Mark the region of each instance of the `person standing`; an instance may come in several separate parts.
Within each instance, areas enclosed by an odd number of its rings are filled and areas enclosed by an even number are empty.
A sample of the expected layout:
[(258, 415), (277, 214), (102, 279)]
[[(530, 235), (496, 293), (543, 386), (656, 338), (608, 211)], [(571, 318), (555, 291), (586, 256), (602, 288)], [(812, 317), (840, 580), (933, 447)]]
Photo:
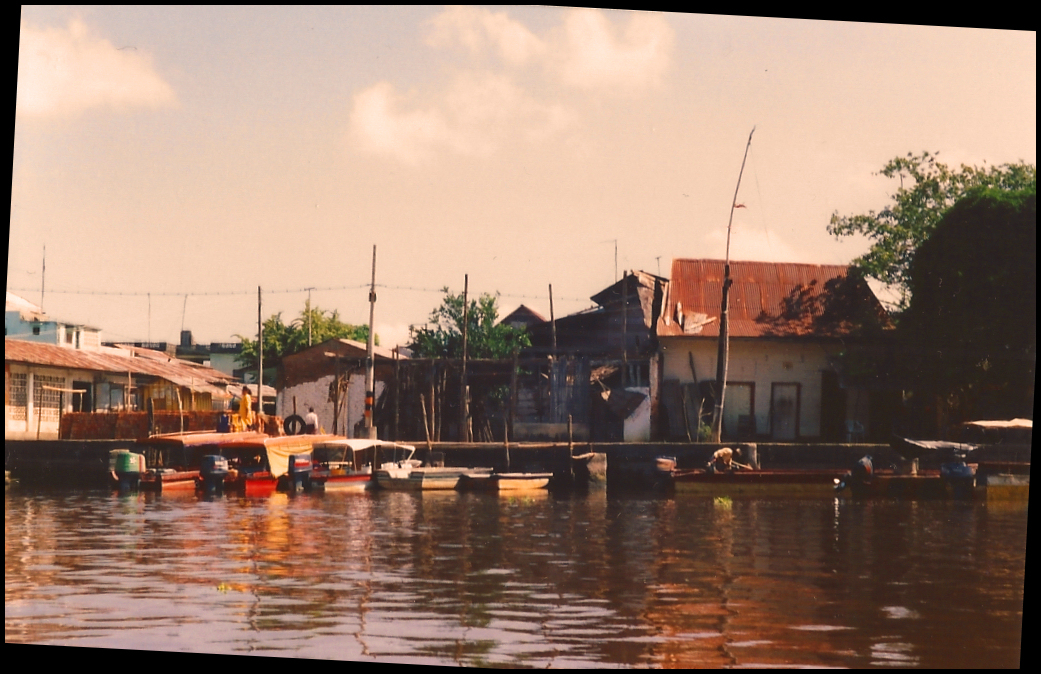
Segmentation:
[(313, 407), (309, 407), (309, 411), (305, 418), (305, 434), (316, 434), (318, 427), (318, 418)]
[(252, 399), (248, 387), (244, 386), (242, 390), (242, 394), (239, 406), (239, 417), (244, 429), (247, 430), (252, 429), (255, 421), (252, 408)]

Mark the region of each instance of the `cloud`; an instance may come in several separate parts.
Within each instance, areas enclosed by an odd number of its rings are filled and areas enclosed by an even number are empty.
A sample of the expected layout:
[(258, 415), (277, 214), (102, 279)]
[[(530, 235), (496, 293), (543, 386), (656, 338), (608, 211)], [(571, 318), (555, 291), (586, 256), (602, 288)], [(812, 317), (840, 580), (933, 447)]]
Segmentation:
[(350, 116), (350, 135), (358, 148), (373, 153), (389, 156), (410, 165), (426, 164), (440, 149), (467, 156), (488, 156), (512, 138), (518, 137), (528, 140), (540, 140), (554, 135), (574, 123), (575, 114), (564, 106), (539, 103), (506, 77), (487, 74), (461, 74), (447, 91), (425, 106), (413, 104), (416, 96), (400, 95), (389, 82), (380, 83), (356, 94)]
[[(356, 148), (396, 159), (412, 166), (426, 163), (445, 150), (458, 155), (489, 156), (513, 139), (535, 142), (551, 138), (578, 126), (579, 116), (574, 105), (548, 100), (549, 92), (579, 92), (583, 101), (596, 94), (609, 96), (632, 93), (660, 84), (670, 65), (674, 34), (667, 22), (658, 15), (635, 12), (625, 14), (625, 22), (615, 22), (596, 10), (566, 10), (561, 25), (540, 37), (503, 12), (471, 7), (450, 7), (430, 21), (426, 44), (438, 50), (463, 50), (469, 61), (457, 68), (445, 88), (439, 92), (400, 94), (389, 81), (376, 84), (354, 95), (348, 133)], [(523, 88), (518, 82), (540, 81), (556, 86)]]
[(633, 12), (623, 30), (619, 31), (602, 12), (589, 9), (569, 11), (564, 21), (563, 44), (557, 46), (559, 69), (559, 75), (567, 84), (586, 89), (602, 88), (630, 90), (658, 86), (670, 65), (674, 34), (668, 23), (661, 17), (651, 13)]
[(426, 41), (429, 45), (437, 48), (463, 46), (474, 56), (487, 51), (494, 51), (509, 64), (515, 66), (523, 65), (544, 55), (547, 50), (545, 43), (519, 22), (509, 18), (505, 12), (494, 13), (489, 10), (466, 6), (456, 6), (447, 9), (431, 21), (431, 31)]
[(132, 47), (118, 49), (105, 39), (92, 35), (85, 24), (73, 19), (66, 28), (37, 29), (23, 23), (21, 27), (16, 110), (18, 115), (39, 117), (56, 116), (74, 116), (88, 109), (103, 107), (119, 110), (141, 107), (159, 108), (176, 104), (176, 96), (171, 86), (156, 72), (148, 55)]

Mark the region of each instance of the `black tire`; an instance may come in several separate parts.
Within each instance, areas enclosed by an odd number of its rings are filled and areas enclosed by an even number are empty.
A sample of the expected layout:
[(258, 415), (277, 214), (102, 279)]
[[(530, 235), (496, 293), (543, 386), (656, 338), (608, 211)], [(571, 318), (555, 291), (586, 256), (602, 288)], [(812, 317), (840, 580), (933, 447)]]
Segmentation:
[(286, 418), (283, 423), (283, 429), (287, 435), (299, 435), (303, 434), (305, 427), (305, 422), (303, 418), (295, 414)]

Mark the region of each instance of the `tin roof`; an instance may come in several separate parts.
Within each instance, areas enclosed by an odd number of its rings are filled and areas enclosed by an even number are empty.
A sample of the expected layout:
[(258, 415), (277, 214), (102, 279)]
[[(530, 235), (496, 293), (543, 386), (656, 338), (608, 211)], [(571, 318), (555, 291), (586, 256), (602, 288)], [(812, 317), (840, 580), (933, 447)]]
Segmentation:
[(147, 350), (112, 349), (98, 350), (83, 350), (5, 337), (5, 361), (32, 365), (103, 372), (128, 373), (157, 377), (198, 392), (207, 392), (219, 397), (227, 397), (226, 386), (236, 380), (212, 368), (173, 358), (157, 352), (143, 353)]
[[(733, 337), (842, 337), (870, 323), (882, 327), (891, 327), (888, 316), (866, 283), (847, 266), (786, 263), (730, 261), (732, 286), (729, 295), (729, 334)], [(671, 277), (661, 317), (657, 323), (658, 337), (694, 336), (699, 337), (718, 337), (725, 263), (721, 260), (673, 259)]]

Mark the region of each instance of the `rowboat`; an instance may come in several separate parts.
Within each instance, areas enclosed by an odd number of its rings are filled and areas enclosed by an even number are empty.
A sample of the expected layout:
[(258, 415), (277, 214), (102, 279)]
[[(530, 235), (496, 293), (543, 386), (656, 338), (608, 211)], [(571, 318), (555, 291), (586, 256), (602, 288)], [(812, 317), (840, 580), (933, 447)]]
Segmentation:
[(463, 474), (456, 487), (462, 491), (513, 491), (546, 489), (552, 476), (552, 472), (513, 472), (491, 473), (471, 471)]
[(373, 475), (373, 466), (385, 463), (391, 466), (411, 458), (415, 450), (413, 446), (374, 439), (356, 438), (336, 438), (314, 443), (310, 484), (312, 488), (333, 491), (365, 490), (374, 486)]
[(391, 490), (406, 491), (439, 490), (455, 490), (463, 475), (491, 475), (493, 468), (479, 468), (428, 466), (417, 466), (415, 460), (406, 460), (391, 464), (385, 464), (375, 471), (376, 481), (380, 488)]

